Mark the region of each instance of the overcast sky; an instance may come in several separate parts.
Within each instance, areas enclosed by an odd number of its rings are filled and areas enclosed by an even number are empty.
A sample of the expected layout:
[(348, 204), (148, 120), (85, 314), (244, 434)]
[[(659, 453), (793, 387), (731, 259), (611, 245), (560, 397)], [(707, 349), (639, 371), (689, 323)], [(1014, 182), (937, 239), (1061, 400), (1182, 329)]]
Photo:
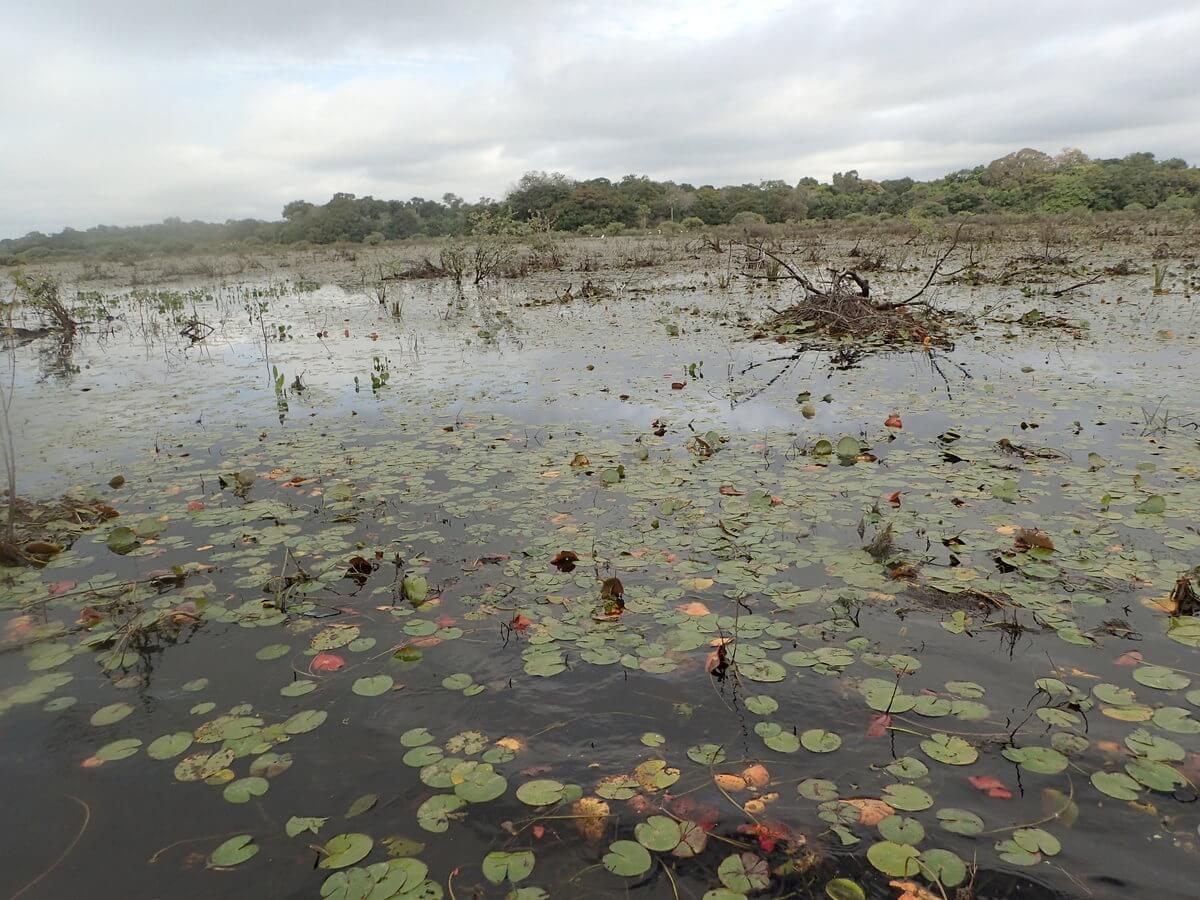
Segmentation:
[(527, 169), (559, 170), (580, 178), (635, 173), (702, 184), (819, 177), (852, 167), (868, 178), (939, 175), (1028, 145), (1052, 152), (1074, 145), (1097, 157), (1143, 150), (1200, 162), (1200, 8), (1198, 0), (1036, 0), (958, 0), (778, 2), (774, 0), (336, 0), (49, 0), (0, 2), (0, 237), (98, 224), (141, 224), (172, 216), (218, 220), (249, 216), (276, 218), (289, 199), (325, 200), (336, 190), (387, 198), (500, 195)]

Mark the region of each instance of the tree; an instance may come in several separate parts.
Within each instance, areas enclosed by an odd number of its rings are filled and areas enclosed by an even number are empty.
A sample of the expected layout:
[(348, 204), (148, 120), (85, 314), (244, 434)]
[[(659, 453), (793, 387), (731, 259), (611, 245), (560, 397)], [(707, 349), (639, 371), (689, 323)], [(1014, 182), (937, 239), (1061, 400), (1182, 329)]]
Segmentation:
[(524, 174), (514, 187), (509, 192), (506, 199), (515, 219), (527, 219), (536, 214), (548, 213), (558, 203), (568, 198), (574, 185), (573, 181), (561, 172), (547, 173), (543, 171), (531, 171)]

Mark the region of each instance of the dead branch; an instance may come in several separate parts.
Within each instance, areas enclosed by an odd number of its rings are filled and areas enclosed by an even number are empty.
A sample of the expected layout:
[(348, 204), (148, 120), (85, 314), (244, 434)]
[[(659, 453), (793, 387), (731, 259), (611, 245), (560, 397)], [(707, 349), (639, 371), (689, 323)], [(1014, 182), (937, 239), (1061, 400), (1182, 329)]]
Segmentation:
[(943, 265), (957, 248), (962, 230), (966, 223), (960, 222), (954, 233), (951, 243), (936, 259), (924, 284), (918, 291), (905, 300), (889, 304), (887, 308), (894, 308), (912, 304), (920, 298), (930, 286), (938, 275)]
[(1072, 291), (1082, 287), (1087, 286), (1101, 282), (1102, 275), (1097, 275), (1089, 279), (1072, 285), (1068, 287), (1053, 291), (1052, 296), (1058, 298)]

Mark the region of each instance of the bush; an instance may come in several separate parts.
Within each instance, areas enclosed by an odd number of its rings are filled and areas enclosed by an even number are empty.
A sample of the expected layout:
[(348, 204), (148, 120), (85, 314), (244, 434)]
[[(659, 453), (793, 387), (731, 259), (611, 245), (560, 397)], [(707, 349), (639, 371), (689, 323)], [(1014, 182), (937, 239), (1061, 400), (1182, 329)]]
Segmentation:
[(607, 236), (619, 236), (625, 229), (624, 224), (619, 222), (610, 222), (602, 227), (602, 233)]
[(730, 221), (731, 225), (747, 227), (766, 224), (766, 220), (764, 216), (756, 212), (750, 211), (742, 211), (734, 215)]
[(703, 219), (695, 216), (690, 216), (683, 219), (679, 224), (684, 230), (691, 231), (696, 231), (705, 228), (706, 224)]
[(382, 244), (386, 237), (379, 231), (368, 233), (364, 238), (364, 243), (371, 246), (377, 246)]

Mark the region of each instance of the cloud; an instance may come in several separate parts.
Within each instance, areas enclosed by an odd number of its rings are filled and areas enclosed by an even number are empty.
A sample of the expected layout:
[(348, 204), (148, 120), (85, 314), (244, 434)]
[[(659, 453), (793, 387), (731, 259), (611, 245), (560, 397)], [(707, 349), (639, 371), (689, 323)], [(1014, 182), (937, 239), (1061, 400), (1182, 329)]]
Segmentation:
[(148, 0), (62, 1), (11, 10), (1, 41), (0, 235), (164, 218), (274, 217), (289, 199), (317, 200), (339, 190), (386, 197), (497, 196), (528, 169), (558, 169), (579, 177), (639, 173), (702, 184), (829, 176), (836, 169), (858, 168), (866, 177), (930, 176), (988, 160), (1020, 146), (1077, 146), (1102, 157), (1148, 148), (1162, 156), (1200, 157), (1200, 9), (1192, 2), (1092, 2), (1005, 2), (681, 2), (495, 0), (381, 0), (164, 3)]

